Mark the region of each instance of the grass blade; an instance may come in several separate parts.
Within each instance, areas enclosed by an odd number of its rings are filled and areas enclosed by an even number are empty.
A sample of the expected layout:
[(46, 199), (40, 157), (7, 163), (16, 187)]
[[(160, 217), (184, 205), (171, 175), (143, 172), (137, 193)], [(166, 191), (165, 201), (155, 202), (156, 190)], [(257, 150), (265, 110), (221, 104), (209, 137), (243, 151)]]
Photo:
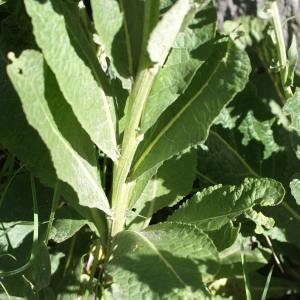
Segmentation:
[(274, 264), (271, 268), (270, 272), (269, 272), (265, 286), (261, 300), (265, 300), (267, 295), (268, 289), (270, 282), (274, 266)]
[(247, 300), (251, 300), (250, 285), (248, 274), (246, 262), (244, 252), (244, 247), (243, 242), (242, 235), (240, 235), (240, 240), (241, 254), (241, 258), (243, 269), (244, 280), (245, 284), (246, 298)]

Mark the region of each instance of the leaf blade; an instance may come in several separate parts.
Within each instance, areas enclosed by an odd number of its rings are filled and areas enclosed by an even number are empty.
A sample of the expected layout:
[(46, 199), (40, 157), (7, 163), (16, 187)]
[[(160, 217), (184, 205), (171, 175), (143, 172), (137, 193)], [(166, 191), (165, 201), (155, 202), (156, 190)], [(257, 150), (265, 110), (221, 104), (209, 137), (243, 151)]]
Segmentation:
[[(182, 96), (177, 99), (160, 117), (157, 123), (151, 131), (145, 134), (144, 142), (140, 144), (131, 170), (130, 179), (133, 180), (155, 165), (177, 153), (196, 144), (203, 143), (207, 137), (209, 128), (222, 109), (233, 97), (236, 93), (244, 88), (250, 71), (249, 59), (245, 52), (238, 49), (230, 40), (228, 44), (226, 38), (218, 41), (212, 54), (206, 63), (199, 69), (190, 86)], [(216, 97), (212, 97), (212, 90)]]
[[(25, 3), (28, 14), (31, 16), (36, 40), (38, 44), (41, 48), (48, 64), (55, 74), (61, 89), (66, 99), (72, 107), (79, 121), (98, 147), (114, 161), (118, 160), (118, 153), (115, 129), (115, 116), (113, 99), (105, 94), (109, 92), (108, 80), (101, 69), (99, 64), (86, 36), (80, 24), (80, 20), (77, 9), (75, 4), (54, 0), (43, 3), (31, 0), (26, 0)], [(53, 20), (55, 20), (55, 30), (53, 30)]]
[[(108, 202), (101, 186), (99, 172), (98, 174), (95, 150), (93, 144), (82, 129), (73, 115), (71, 110), (60, 93), (54, 76), (50, 69), (46, 67), (44, 83), (44, 63), (42, 54), (36, 51), (31, 50), (27, 50), (17, 59), (10, 55), (13, 63), (7, 67), (8, 73), (23, 103), (23, 108), (26, 114), (28, 121), (38, 132), (51, 152), (53, 162), (59, 178), (64, 181), (70, 184), (77, 193), (79, 197), (80, 204), (90, 207), (96, 207), (111, 215)], [(69, 127), (64, 125), (67, 118), (69, 121)], [(76, 132), (74, 136), (74, 129)], [(85, 149), (82, 148), (83, 144)]]

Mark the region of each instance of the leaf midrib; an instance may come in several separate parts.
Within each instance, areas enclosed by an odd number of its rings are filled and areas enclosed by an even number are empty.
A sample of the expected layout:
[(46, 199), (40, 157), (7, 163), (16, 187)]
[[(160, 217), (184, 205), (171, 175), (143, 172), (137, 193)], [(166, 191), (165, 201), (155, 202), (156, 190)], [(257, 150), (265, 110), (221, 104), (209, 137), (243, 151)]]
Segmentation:
[[(135, 171), (148, 154), (158, 141), (166, 132), (180, 117), (186, 110), (195, 100), (203, 91), (208, 85), (210, 81), (213, 76), (217, 71), (217, 70), (224, 60), (222, 58), (216, 66), (214, 70), (208, 78), (206, 82), (200, 90), (185, 104), (175, 116), (171, 119), (150, 144), (142, 154), (132, 169), (133, 171), (133, 175)], [(226, 54), (227, 56), (227, 51)]]
[[(53, 125), (47, 114), (37, 93), (35, 88), (30, 80), (28, 80), (27, 76), (23, 76), (26, 78), (24, 78), (29, 84), (36, 98), (38, 103), (41, 108), (46, 120), (47, 120), (53, 132), (63, 144), (70, 153), (71, 155), (75, 160), (81, 168), (85, 177), (90, 183), (100, 196), (101, 199), (106, 198), (106, 197), (99, 187), (95, 182), (91, 176), (92, 175), (88, 172), (83, 164), (75, 154), (73, 149), (69, 146), (61, 136), (59, 131)], [(106, 210), (106, 213), (108, 213), (108, 210)], [(47, 102), (46, 98), (45, 101)]]

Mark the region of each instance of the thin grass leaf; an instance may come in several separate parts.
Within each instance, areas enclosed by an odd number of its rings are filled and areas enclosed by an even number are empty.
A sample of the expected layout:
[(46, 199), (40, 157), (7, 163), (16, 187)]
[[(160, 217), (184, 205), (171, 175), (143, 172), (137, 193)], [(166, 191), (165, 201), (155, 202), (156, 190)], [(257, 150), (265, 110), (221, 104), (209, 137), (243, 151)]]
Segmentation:
[(34, 261), (39, 247), (38, 236), (38, 209), (36, 191), (34, 179), (33, 175), (30, 173), (31, 186), (32, 190), (32, 194), (34, 211), (34, 223), (33, 240), (33, 244), (32, 248), (31, 255), (28, 262), (23, 266), (17, 269), (11, 271), (5, 272), (0, 273), (0, 277), (5, 277), (14, 275), (24, 271), (25, 270), (32, 265)]
[(247, 300), (251, 300), (250, 285), (248, 274), (246, 261), (245, 259), (244, 248), (242, 236), (240, 234), (240, 241), (241, 255), (241, 259), (243, 268), (243, 272), (244, 278), (245, 288)]
[(268, 289), (270, 283), (273, 270), (274, 266), (274, 264), (271, 268), (271, 269), (268, 275), (265, 287), (263, 293), (261, 300), (265, 300), (267, 295)]

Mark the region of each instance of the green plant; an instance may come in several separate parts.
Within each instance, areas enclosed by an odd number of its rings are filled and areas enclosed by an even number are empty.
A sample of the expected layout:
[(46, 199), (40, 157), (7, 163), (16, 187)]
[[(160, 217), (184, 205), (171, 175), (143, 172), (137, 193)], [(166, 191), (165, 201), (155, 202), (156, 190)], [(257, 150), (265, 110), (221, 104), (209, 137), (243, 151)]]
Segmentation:
[[(28, 171), (37, 178), (32, 194), (37, 194), (39, 239), (33, 238), (40, 247), (31, 252), (32, 204), (28, 174), (17, 175), (4, 195), (0, 213), (2, 223), (1, 244), (4, 252), (18, 258), (17, 262), (1, 260), (2, 283), (10, 295), (38, 299), (93, 298), (116, 299), (212, 299), (209, 283), (243, 273), (240, 258), (230, 256), (241, 248), (237, 236), (243, 232), (242, 244), (249, 245), (252, 236), (266, 234), (277, 238), (273, 231), (275, 214), (286, 208), (299, 222), (299, 215), (286, 200), (282, 202), (291, 172), (300, 167), (288, 141), (290, 131), (274, 122), (280, 118), (271, 113), (257, 95), (254, 85), (249, 80), (251, 66), (247, 53), (228, 36), (220, 35), (216, 29), (216, 12), (212, 1), (198, 0), (160, 1), (92, 0), (93, 22), (89, 19), (83, 1), (39, 0), (7, 1), (1, 5), (2, 30), (0, 40), (1, 54), (1, 91), (0, 142), (25, 164)], [(255, 270), (267, 263), (272, 251), (259, 245), (254, 251), (245, 248), (248, 270)], [(289, 160), (283, 175), (275, 162), (276, 155)], [(36, 256), (29, 268), (23, 270), (30, 254)], [(168, 206), (171, 213), (157, 213)], [(11, 276), (17, 268), (23, 268), (21, 273)], [(278, 132), (284, 142), (276, 140)], [(262, 24), (258, 35), (264, 34)], [(155, 222), (155, 215), (163, 218)], [(268, 207), (277, 205), (278, 210)], [(246, 37), (251, 38), (251, 30)]]

